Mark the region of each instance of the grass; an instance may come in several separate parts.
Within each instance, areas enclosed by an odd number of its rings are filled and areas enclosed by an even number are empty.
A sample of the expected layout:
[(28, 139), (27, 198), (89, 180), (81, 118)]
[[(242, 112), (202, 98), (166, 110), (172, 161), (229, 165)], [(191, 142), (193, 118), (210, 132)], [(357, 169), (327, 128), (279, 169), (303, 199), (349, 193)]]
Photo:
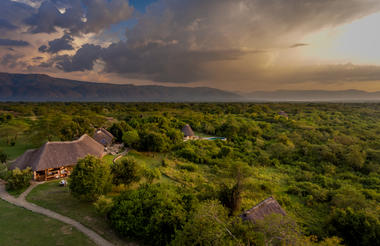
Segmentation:
[(71, 226), (49, 218), (12, 205), (0, 199), (0, 245), (25, 246), (56, 245), (70, 245), (74, 246), (81, 245), (85, 246), (90, 245), (96, 245), (83, 234)]
[(4, 141), (0, 141), (0, 149), (6, 153), (9, 157), (10, 160), (12, 160), (23, 154), (24, 152), (32, 147), (31, 145), (19, 142), (15, 142), (17, 143), (13, 146), (7, 145)]
[(157, 153), (153, 153), (145, 152), (147, 153), (138, 152), (134, 150), (132, 150), (124, 157), (118, 160), (120, 160), (124, 158), (132, 157), (140, 164), (145, 164), (149, 167), (153, 168), (154, 167), (160, 167), (162, 163), (162, 160), (166, 158), (165, 157), (164, 154)]
[(9, 190), (7, 191), (8, 193), (16, 198), (20, 196), (29, 186), (28, 187), (18, 190)]
[(51, 210), (78, 221), (89, 228), (90, 228), (102, 236), (116, 245), (131, 245), (124, 240), (118, 237), (111, 228), (104, 217), (98, 214), (95, 210), (94, 206), (90, 203), (77, 200), (70, 193), (68, 187), (59, 187), (59, 181), (51, 181), (40, 185), (33, 189), (26, 198), (29, 202), (35, 203), (40, 206)]
[(109, 165), (112, 165), (113, 164), (113, 160), (115, 157), (115, 156), (108, 154), (109, 155), (105, 155), (102, 159), (103, 161)]

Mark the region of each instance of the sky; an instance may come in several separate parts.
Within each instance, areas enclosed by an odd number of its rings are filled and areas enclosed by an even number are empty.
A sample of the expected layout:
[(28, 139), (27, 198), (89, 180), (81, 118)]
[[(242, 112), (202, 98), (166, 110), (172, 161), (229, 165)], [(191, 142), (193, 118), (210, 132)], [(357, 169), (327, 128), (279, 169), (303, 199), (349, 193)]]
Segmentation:
[(378, 29), (380, 21), (380, 0), (188, 0), (0, 0), (0, 71), (14, 73), (39, 73), (62, 78), (98, 82), (144, 85), (151, 84), (171, 86), (205, 86), (239, 92), (283, 90), (339, 90), (354, 89), (370, 91), (380, 91), (380, 33)]

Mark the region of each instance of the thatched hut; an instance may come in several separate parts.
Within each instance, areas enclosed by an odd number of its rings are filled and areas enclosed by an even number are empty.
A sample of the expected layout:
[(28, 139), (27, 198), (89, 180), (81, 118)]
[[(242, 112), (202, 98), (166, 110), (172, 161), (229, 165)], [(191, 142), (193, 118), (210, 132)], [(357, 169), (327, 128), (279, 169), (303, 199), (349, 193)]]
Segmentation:
[(100, 129), (96, 130), (93, 136), (93, 137), (96, 141), (100, 143), (104, 146), (106, 147), (111, 145), (113, 141), (114, 137), (112, 134), (105, 129), (103, 128), (98, 128)]
[(34, 173), (34, 180), (42, 181), (68, 176), (79, 159), (83, 158), (88, 155), (92, 155), (100, 158), (104, 156), (104, 146), (86, 134), (77, 140), (65, 142), (48, 142), (38, 149), (28, 150), (11, 164), (11, 169), (20, 168), (18, 169), (23, 169), (30, 167)]
[(182, 131), (184, 135), (185, 140), (193, 139), (197, 138), (196, 137), (192, 129), (189, 124), (186, 124), (182, 129)]
[(250, 209), (244, 212), (241, 216), (243, 220), (248, 220), (255, 223), (256, 221), (264, 219), (265, 217), (274, 213), (280, 214), (285, 216), (286, 212), (282, 209), (280, 205), (273, 197), (270, 197), (265, 200), (261, 202), (257, 205)]

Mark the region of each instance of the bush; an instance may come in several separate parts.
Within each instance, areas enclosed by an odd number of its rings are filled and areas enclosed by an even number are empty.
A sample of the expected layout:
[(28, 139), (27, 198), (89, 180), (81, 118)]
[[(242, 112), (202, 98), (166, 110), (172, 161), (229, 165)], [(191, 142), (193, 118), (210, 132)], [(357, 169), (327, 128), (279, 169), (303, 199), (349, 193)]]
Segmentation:
[(137, 163), (134, 159), (130, 158), (125, 158), (120, 161), (121, 162), (117, 162), (111, 166), (111, 172), (113, 176), (113, 184), (118, 185), (123, 184), (128, 185), (134, 182), (136, 182), (140, 180), (140, 169)]
[(193, 214), (192, 218), (184, 225), (183, 230), (177, 232), (174, 239), (171, 244), (172, 245), (233, 245), (238, 245), (234, 237), (229, 234), (228, 230), (229, 224), (228, 213), (226, 209), (217, 201), (208, 201), (201, 204), (196, 210)]
[(198, 166), (194, 165), (196, 164), (190, 164), (192, 163), (185, 164), (177, 163), (177, 167), (180, 169), (189, 171), (190, 172), (194, 172), (198, 170)]
[(152, 184), (155, 179), (159, 179), (161, 175), (161, 173), (158, 168), (150, 169), (152, 168), (145, 168), (143, 171), (143, 176), (145, 177), (146, 181), (148, 184)]
[(17, 168), (13, 170), (12, 170), (9, 177), (8, 177), (6, 186), (7, 190), (11, 190), (13, 191), (17, 190), (21, 190), (28, 187), (30, 184), (30, 179), (31, 181), (33, 175), (30, 168), (29, 168), (22, 170), (21, 170)]
[(106, 216), (109, 212), (111, 209), (113, 205), (113, 202), (111, 198), (108, 198), (103, 195), (101, 195), (98, 200), (94, 203), (94, 206), (97, 212), (101, 215)]
[(336, 209), (331, 219), (330, 224), (332, 226), (331, 231), (334, 234), (344, 239), (344, 243), (348, 245), (364, 245), (362, 246), (371, 245), (380, 245), (380, 224), (379, 219), (372, 215), (367, 214), (363, 211), (355, 211), (350, 208), (345, 209)]
[(109, 219), (112, 227), (119, 233), (124, 236), (132, 236), (144, 240), (148, 243), (154, 245), (165, 245), (169, 243), (176, 231), (180, 229), (186, 220), (187, 214), (181, 204), (182, 200), (180, 196), (167, 187), (162, 187), (159, 185), (145, 185), (136, 190), (130, 190), (124, 193), (115, 199), (114, 204), (109, 214)]
[(105, 164), (99, 159), (93, 156), (88, 156), (83, 159), (79, 160), (72, 173), (70, 177), (69, 187), (71, 192), (73, 196), (81, 200), (90, 201), (95, 201), (102, 195), (106, 194), (111, 189), (112, 183), (112, 177), (111, 172), (109, 166)]
[(124, 132), (122, 139), (125, 145), (125, 146), (130, 147), (137, 147), (138, 143), (140, 142), (140, 138), (138, 132), (135, 130), (130, 131)]

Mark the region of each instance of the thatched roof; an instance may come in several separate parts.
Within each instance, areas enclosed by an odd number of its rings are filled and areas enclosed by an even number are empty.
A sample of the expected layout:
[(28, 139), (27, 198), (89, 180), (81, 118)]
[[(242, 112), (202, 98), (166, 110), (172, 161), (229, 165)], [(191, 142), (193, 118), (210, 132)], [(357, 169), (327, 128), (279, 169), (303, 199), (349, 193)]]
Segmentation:
[(111, 145), (114, 137), (112, 134), (105, 129), (103, 128), (97, 129), (93, 136), (94, 139), (98, 142), (105, 146), (107, 146)]
[(190, 125), (186, 124), (182, 129), (182, 131), (185, 137), (191, 137), (195, 136), (195, 135), (192, 129), (191, 129)]
[(244, 212), (241, 217), (245, 220), (249, 220), (253, 222), (264, 219), (266, 216), (275, 213), (280, 214), (285, 216), (286, 212), (282, 209), (280, 205), (273, 197), (270, 197), (265, 200), (261, 202), (257, 205), (252, 208), (251, 209)]
[(38, 149), (28, 150), (21, 156), (14, 161), (11, 165), (11, 169), (19, 168), (20, 169), (24, 169), (28, 167), (31, 167), (33, 171), (41, 171), (50, 168), (57, 168), (65, 166), (71, 166), (76, 164), (79, 159), (83, 158), (88, 155), (92, 155), (101, 158), (104, 154), (104, 146), (96, 141), (92, 138), (85, 134), (77, 140), (68, 142), (48, 142)]

